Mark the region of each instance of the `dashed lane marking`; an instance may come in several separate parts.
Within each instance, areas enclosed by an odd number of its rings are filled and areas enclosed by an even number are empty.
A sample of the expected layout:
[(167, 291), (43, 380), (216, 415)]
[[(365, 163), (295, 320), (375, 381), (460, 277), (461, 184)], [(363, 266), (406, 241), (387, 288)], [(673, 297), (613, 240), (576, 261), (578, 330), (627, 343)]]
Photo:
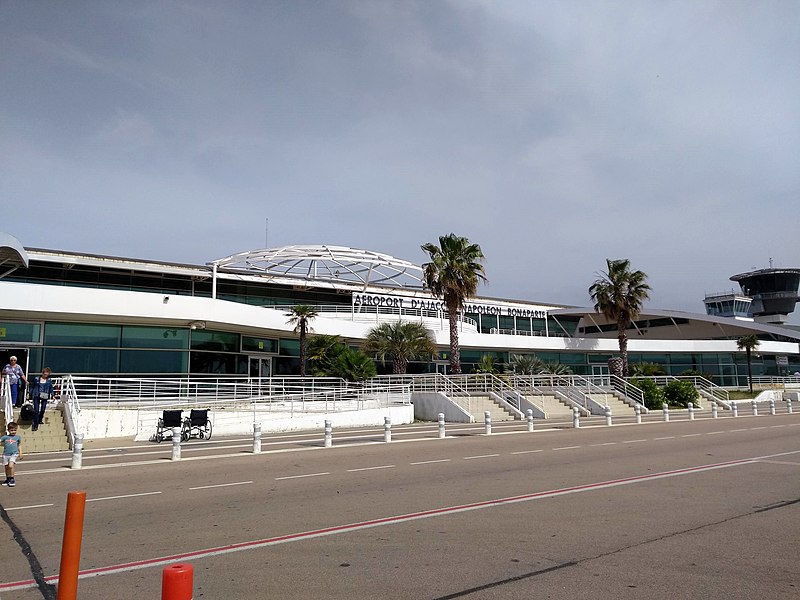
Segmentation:
[(494, 457), (498, 457), (500, 455), (498, 454), (490, 454), (488, 455), (480, 455), (463, 457), (464, 460), (478, 459)]
[(664, 437), (658, 437), (654, 438), (653, 437), (654, 441), (667, 440), (671, 439), (675, 439), (675, 436), (666, 436)]
[(163, 491), (153, 491), (151, 492), (147, 492), (132, 494), (121, 495), (106, 497), (92, 498), (88, 498), (85, 502), (95, 502), (100, 501), (122, 499), (161, 494)]
[(190, 487), (189, 490), (198, 490), (224, 487), (245, 485), (252, 484), (254, 481), (243, 481), (241, 482), (237, 482), (218, 484), (209, 485), (193, 487)]
[(291, 476), (275, 477), (275, 481), (292, 479), (305, 478), (319, 476), (330, 475), (330, 472), (321, 472), (319, 473), (315, 473), (299, 475)]
[(435, 460), (431, 460), (415, 462), (409, 463), (412, 465), (421, 465), (439, 463), (449, 462), (452, 460), (450, 459), (439, 459)]
[(625, 444), (634, 443), (646, 442), (650, 440), (646, 439), (636, 439), (634, 440), (629, 440), (621, 442), (621, 443)]
[(51, 503), (46, 504), (30, 505), (26, 506), (16, 507), (5, 508), (6, 512), (9, 512), (19, 510), (34, 509), (36, 508), (51, 507), (55, 505)]
[(534, 449), (536, 450), (531, 450), (519, 451), (511, 452), (512, 455), (526, 454), (533, 453), (539, 453), (543, 451), (542, 449)]
[(563, 447), (552, 448), (552, 451), (568, 450), (581, 448), (580, 444), (575, 446), (571, 446)]
[(616, 442), (605, 442), (607, 443), (602, 443), (592, 444), (589, 446), (593, 447), (604, 446), (615, 445), (618, 443)]
[(696, 433), (692, 434), (686, 434), (679, 436), (682, 438), (695, 437), (703, 435), (704, 434), (699, 433)]
[(380, 466), (376, 466), (360, 468), (352, 469), (348, 469), (347, 472), (354, 472), (374, 470), (393, 468), (396, 466), (394, 465), (382, 465)]

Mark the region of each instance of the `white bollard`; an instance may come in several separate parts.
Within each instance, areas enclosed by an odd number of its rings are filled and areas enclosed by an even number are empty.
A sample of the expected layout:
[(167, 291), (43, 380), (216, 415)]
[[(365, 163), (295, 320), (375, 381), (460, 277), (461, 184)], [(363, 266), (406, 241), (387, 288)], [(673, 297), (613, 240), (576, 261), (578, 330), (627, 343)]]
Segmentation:
[(533, 432), (534, 430), (534, 426), (533, 413), (532, 409), (528, 409), (526, 412), (527, 416), (527, 428), (528, 432)]
[(445, 417), (444, 413), (438, 413), (438, 437), (443, 440), (446, 436), (445, 429)]
[(604, 412), (607, 426), (611, 426), (612, 424), (612, 411), (611, 409), (607, 404), (604, 409)]
[(772, 397), (769, 402), (770, 413), (773, 417), (776, 413), (775, 404), (775, 401)]
[(669, 422), (670, 419), (669, 414), (669, 409), (668, 405), (665, 401), (663, 404), (663, 418), (664, 422)]
[(787, 412), (788, 414), (792, 414), (793, 412), (792, 406), (792, 402), (790, 398), (787, 398)]
[(391, 418), (387, 415), (384, 419), (384, 442), (388, 443), (391, 442)]
[(181, 459), (181, 427), (174, 427), (172, 430), (172, 451), (171, 460), (176, 461)]
[(731, 402), (732, 414), (733, 417), (738, 417), (738, 406), (736, 402)]
[(753, 399), (751, 403), (752, 411), (752, 415), (754, 416), (758, 416), (758, 411), (757, 402), (754, 400)]
[(639, 404), (636, 404), (634, 408), (635, 415), (637, 424), (641, 424), (642, 422), (642, 413), (641, 408)]
[(487, 410), (485, 413), (485, 434), (488, 435), (492, 433), (491, 413)]
[(324, 447), (332, 447), (332, 424), (330, 420), (324, 420)]
[(689, 420), (694, 420), (695, 416), (694, 415), (694, 404), (690, 401), (687, 406)]
[(261, 453), (262, 446), (261, 443), (261, 423), (253, 423), (253, 453), (256, 454)]
[(718, 407), (716, 403), (714, 401), (711, 406), (712, 418), (717, 420), (718, 416)]
[(573, 407), (573, 428), (580, 428), (580, 419), (579, 410), (577, 407)]
[(73, 449), (71, 465), (71, 469), (80, 469), (82, 466), (82, 464), (83, 434), (75, 433), (73, 441)]

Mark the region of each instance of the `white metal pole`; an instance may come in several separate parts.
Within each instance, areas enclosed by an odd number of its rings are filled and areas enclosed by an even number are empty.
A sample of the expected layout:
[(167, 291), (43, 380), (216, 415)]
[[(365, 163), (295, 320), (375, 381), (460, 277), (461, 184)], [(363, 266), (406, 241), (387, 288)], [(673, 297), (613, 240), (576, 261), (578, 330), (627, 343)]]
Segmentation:
[(636, 422), (637, 424), (641, 424), (642, 423), (642, 419), (641, 408), (639, 404), (635, 404), (634, 410), (636, 418)]
[(577, 407), (573, 407), (573, 428), (580, 428), (580, 419), (579, 410)]
[(793, 411), (791, 398), (787, 398), (787, 413), (792, 415)]
[(391, 418), (387, 415), (384, 419), (384, 442), (388, 443), (391, 442)]
[(732, 412), (732, 416), (734, 417), (738, 417), (738, 406), (736, 402), (731, 402)]
[(173, 427), (172, 430), (172, 451), (171, 460), (176, 461), (181, 459), (181, 427)]
[(774, 398), (771, 398), (769, 402), (770, 414), (774, 416), (776, 413), (775, 406), (775, 402)]
[(324, 447), (332, 447), (332, 424), (330, 420), (325, 420), (324, 425)]
[(604, 412), (607, 426), (611, 426), (612, 424), (612, 411), (610, 407), (611, 406), (606, 405), (604, 409)]
[(445, 417), (444, 413), (438, 413), (438, 437), (441, 439), (445, 438)]
[(670, 418), (669, 415), (669, 408), (667, 402), (663, 402), (663, 418), (664, 422), (669, 422)]
[(687, 406), (689, 420), (694, 420), (695, 416), (694, 415), (694, 406), (692, 402), (689, 402)]
[(492, 433), (491, 413), (489, 411), (485, 411), (485, 434), (488, 435)]
[(718, 418), (718, 408), (716, 403), (714, 402), (711, 407), (712, 414), (712, 418), (714, 419)]
[(71, 469), (80, 469), (82, 465), (83, 434), (77, 433), (74, 436), (73, 445), (73, 449), (71, 465)]
[(534, 430), (533, 410), (528, 408), (527, 413), (527, 428), (528, 432), (533, 432)]
[(757, 403), (755, 399), (753, 399), (751, 403), (752, 411), (752, 415), (754, 416), (758, 416), (758, 410)]
[(256, 454), (261, 453), (262, 448), (261, 437), (261, 423), (253, 423), (253, 453)]

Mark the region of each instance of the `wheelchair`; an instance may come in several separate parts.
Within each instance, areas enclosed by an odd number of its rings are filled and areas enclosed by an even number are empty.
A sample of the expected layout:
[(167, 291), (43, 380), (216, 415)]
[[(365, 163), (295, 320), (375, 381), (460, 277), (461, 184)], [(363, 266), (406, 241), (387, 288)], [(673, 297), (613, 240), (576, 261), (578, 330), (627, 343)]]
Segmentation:
[(186, 421), (182, 417), (182, 410), (164, 410), (161, 418), (159, 418), (157, 425), (157, 430), (152, 440), (159, 443), (165, 439), (173, 437), (174, 428), (180, 428), (180, 437), (183, 442), (189, 439), (189, 432), (187, 429)]
[(210, 440), (212, 435), (212, 424), (208, 415), (210, 409), (191, 409), (190, 416), (185, 418), (183, 422), (183, 427), (187, 434), (187, 440), (191, 437), (196, 437), (203, 439)]

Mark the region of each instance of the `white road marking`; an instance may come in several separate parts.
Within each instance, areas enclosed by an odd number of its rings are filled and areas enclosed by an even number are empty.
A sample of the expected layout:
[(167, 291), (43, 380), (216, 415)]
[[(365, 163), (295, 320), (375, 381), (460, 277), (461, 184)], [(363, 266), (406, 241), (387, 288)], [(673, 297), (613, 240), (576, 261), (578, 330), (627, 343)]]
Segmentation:
[(361, 468), (352, 469), (348, 469), (347, 472), (355, 472), (373, 470), (393, 468), (396, 466), (394, 465), (383, 465), (381, 466), (377, 466)]
[(708, 432), (707, 435), (714, 435), (726, 433), (725, 431), (715, 431), (711, 432)]
[(301, 478), (313, 477), (317, 476), (330, 475), (330, 472), (321, 472), (319, 473), (315, 473), (300, 475), (292, 476), (276, 477), (275, 479), (276, 481), (283, 480)]
[(29, 509), (47, 507), (55, 506), (51, 503), (49, 504), (45, 504), (33, 505), (17, 507), (5, 508), (6, 512)]
[(746, 428), (740, 428), (742, 429), (738, 429), (730, 430), (730, 432), (744, 432), (749, 430)]
[(760, 460), (757, 462), (763, 463), (776, 464), (783, 465), (800, 466), (799, 462), (784, 461), (770, 460)]
[(575, 446), (562, 447), (552, 448), (553, 451), (565, 450), (582, 448), (578, 445)]
[(437, 460), (432, 460), (416, 462), (409, 463), (412, 465), (420, 465), (438, 463), (449, 462), (452, 460), (450, 459), (439, 459)]
[(464, 457), (464, 460), (478, 459), (485, 458), (493, 457), (497, 457), (500, 455), (498, 454), (492, 454), (488, 455), (481, 455)]
[(671, 439), (675, 439), (675, 436), (668, 436), (664, 437), (660, 437), (654, 438), (654, 441), (666, 440)]
[(517, 451), (510, 454), (515, 455), (533, 453), (539, 453), (543, 451), (544, 450), (538, 449), (536, 450)]
[(254, 483), (251, 481), (244, 481), (242, 482), (238, 482), (219, 484), (210, 485), (194, 487), (190, 487), (189, 490), (197, 490), (215, 488), (233, 486), (245, 485)]
[(771, 428), (781, 428), (787, 426), (785, 425), (775, 425), (771, 426)]
[(616, 445), (616, 442), (607, 442), (605, 443), (592, 444), (589, 446), (593, 447), (602, 446)]
[(637, 443), (650, 441), (646, 439), (637, 439), (635, 440), (629, 440), (621, 442), (622, 443), (626, 444), (633, 443)]
[(695, 434), (686, 434), (680, 436), (683, 438), (694, 437), (702, 435), (703, 434), (697, 433), (693, 433)]
[(113, 496), (109, 497), (91, 498), (87, 499), (86, 502), (93, 502), (107, 500), (121, 499), (128, 498), (145, 496), (161, 494), (163, 491), (154, 491), (152, 492), (148, 492), (133, 494)]
[(749, 428), (752, 430), (762, 430), (768, 428), (765, 426), (761, 426), (759, 427), (755, 427)]

